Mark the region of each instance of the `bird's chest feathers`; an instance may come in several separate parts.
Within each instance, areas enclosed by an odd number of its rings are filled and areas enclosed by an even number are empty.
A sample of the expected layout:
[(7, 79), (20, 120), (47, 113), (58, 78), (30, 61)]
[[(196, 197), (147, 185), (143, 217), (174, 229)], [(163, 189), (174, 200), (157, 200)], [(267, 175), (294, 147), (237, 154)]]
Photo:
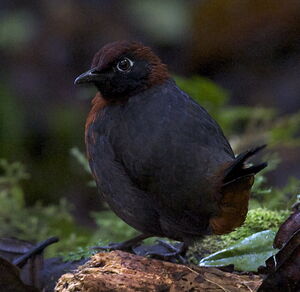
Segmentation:
[[(151, 163), (157, 165), (159, 161), (156, 161), (166, 147), (166, 143), (167, 135), (165, 125), (166, 127), (168, 116), (162, 108), (157, 103), (145, 102), (142, 101), (138, 103), (129, 103), (123, 108), (111, 112), (110, 119), (107, 125), (106, 129), (112, 145), (114, 145), (115, 152), (117, 156), (128, 169), (134, 169), (139, 166), (142, 167), (150, 167)], [(141, 168), (137, 171), (143, 172)]]
[(92, 141), (92, 144), (95, 143), (95, 137), (96, 133), (94, 131), (94, 127), (99, 116), (101, 116), (103, 109), (107, 106), (107, 102), (103, 98), (99, 92), (98, 92), (92, 101), (92, 107), (88, 115), (85, 126), (85, 141), (87, 145), (91, 143)]
[(170, 108), (165, 106), (164, 102), (155, 97), (151, 99), (143, 98), (139, 100), (130, 100), (125, 104), (115, 104), (103, 106), (103, 102), (98, 101), (95, 109), (91, 111), (86, 124), (86, 140), (88, 156), (90, 157), (96, 153), (97, 141), (97, 137), (102, 135), (107, 137), (114, 150), (117, 159), (130, 171), (132, 176), (145, 175), (149, 172), (153, 172), (153, 167), (158, 167), (166, 154), (167, 150), (166, 144), (169, 143), (169, 135), (167, 126), (170, 121)]

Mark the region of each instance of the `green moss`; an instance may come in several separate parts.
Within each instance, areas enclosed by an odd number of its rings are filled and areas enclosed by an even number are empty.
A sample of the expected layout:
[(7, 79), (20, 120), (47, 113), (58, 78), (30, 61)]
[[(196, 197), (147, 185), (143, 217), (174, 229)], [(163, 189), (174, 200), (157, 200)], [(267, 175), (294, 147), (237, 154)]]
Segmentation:
[(272, 230), (276, 231), (279, 227), (285, 220), (289, 214), (288, 210), (275, 211), (264, 208), (258, 208), (249, 211), (245, 222), (242, 226), (238, 228), (234, 231), (229, 234), (221, 236), (221, 239), (226, 246), (226, 247), (239, 241), (257, 232), (265, 230)]

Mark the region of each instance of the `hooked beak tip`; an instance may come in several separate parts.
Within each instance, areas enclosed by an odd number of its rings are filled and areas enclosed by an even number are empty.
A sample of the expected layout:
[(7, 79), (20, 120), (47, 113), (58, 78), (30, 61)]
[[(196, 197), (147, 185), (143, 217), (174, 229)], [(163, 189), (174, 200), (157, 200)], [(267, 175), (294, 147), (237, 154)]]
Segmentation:
[(92, 69), (87, 71), (77, 77), (74, 82), (74, 85), (78, 85), (92, 83), (97, 80), (96, 79), (96, 78), (98, 75), (95, 68)]
[(80, 80), (79, 75), (74, 81), (74, 85), (79, 85), (80, 84)]

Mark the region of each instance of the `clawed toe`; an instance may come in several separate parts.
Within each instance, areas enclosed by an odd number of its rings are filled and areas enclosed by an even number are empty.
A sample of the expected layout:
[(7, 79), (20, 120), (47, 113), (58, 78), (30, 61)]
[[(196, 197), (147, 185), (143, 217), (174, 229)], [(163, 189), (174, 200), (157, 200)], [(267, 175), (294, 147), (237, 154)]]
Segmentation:
[(186, 250), (184, 243), (176, 243), (175, 245), (171, 245), (171, 244), (161, 240), (157, 240), (157, 244), (149, 246), (145, 245), (141, 245), (133, 248), (133, 252), (138, 255), (145, 256), (152, 256), (161, 259), (168, 260), (172, 262), (177, 262), (185, 264), (187, 262), (183, 255), (185, 255), (184, 254)]
[(93, 247), (93, 249), (98, 250), (111, 250), (109, 251), (115, 250), (119, 250), (132, 252), (133, 248), (134, 247), (140, 244), (141, 241), (147, 238), (153, 236), (150, 234), (141, 234), (129, 240), (119, 243), (111, 243), (106, 246), (99, 246)]
[(127, 245), (122, 242), (123, 243), (111, 243), (105, 246), (98, 246), (92, 247), (92, 249), (99, 250), (108, 250), (110, 251), (115, 250), (130, 251), (131, 248), (132, 247)]

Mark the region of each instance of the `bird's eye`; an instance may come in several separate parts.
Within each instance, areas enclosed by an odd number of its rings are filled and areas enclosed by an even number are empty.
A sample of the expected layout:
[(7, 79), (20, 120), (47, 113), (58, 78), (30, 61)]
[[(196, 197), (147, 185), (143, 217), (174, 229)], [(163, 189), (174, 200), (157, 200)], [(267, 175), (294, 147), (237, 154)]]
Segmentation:
[(127, 58), (124, 58), (118, 62), (116, 67), (118, 71), (124, 72), (128, 72), (131, 68), (133, 65), (133, 61), (131, 61), (131, 60)]

